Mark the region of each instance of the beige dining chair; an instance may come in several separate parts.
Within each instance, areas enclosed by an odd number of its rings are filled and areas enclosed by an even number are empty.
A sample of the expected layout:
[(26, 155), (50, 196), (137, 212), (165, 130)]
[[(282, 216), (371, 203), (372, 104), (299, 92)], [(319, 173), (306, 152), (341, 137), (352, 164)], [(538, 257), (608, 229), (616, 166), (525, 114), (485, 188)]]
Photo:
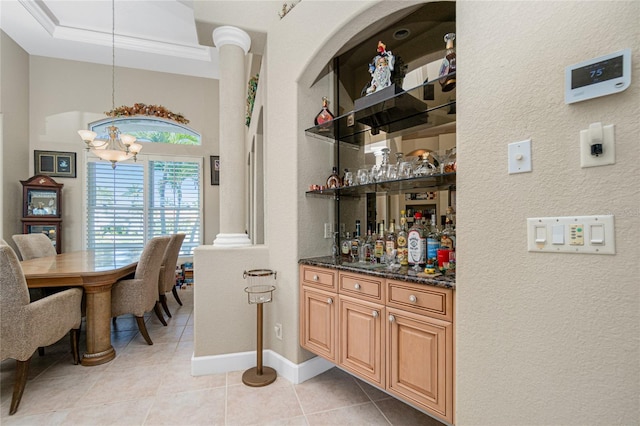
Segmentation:
[[(18, 249), (23, 260), (29, 260), (34, 258), (38, 258), (52, 256), (56, 256), (57, 254), (56, 250), (51, 241), (45, 234), (39, 233), (35, 233), (31, 234), (18, 234), (11, 236)], [(33, 301), (40, 299), (55, 292), (44, 288), (34, 288), (28, 290), (30, 298)], [(40, 347), (38, 350), (40, 356), (44, 356), (44, 348)]]
[(162, 315), (156, 302), (159, 300), (158, 291), (158, 279), (164, 252), (171, 238), (172, 237), (155, 237), (146, 244), (138, 262), (135, 274), (133, 279), (120, 280), (112, 286), (111, 316), (115, 317), (125, 314), (133, 314), (136, 318), (139, 331), (149, 345), (153, 344), (145, 325), (144, 318), (144, 313), (155, 310), (157, 315)]
[(16, 374), (9, 414), (13, 415), (17, 410), (26, 385), (30, 361), (36, 349), (53, 344), (70, 332), (71, 342), (74, 364), (78, 364), (79, 358), (78, 340), (81, 323), (81, 310), (82, 290), (78, 288), (68, 289), (32, 302), (30, 300), (26, 281), (20, 264), (14, 249), (3, 243), (0, 247), (0, 342), (0, 357), (3, 361), (10, 358), (16, 360)]
[[(167, 304), (167, 300), (166, 293), (170, 291), (175, 292), (176, 284), (175, 272), (180, 249), (185, 238), (186, 234), (173, 234), (170, 241), (165, 250), (158, 280), (159, 302), (167, 315), (170, 319), (172, 316)], [(164, 325), (167, 325), (163, 318), (159, 318)], [(160, 310), (158, 309), (156, 313)]]
[(53, 256), (57, 255), (56, 250), (51, 241), (47, 236), (41, 233), (35, 233), (31, 234), (17, 234), (12, 236), (12, 238), (19, 250), (22, 260), (28, 260), (34, 258)]

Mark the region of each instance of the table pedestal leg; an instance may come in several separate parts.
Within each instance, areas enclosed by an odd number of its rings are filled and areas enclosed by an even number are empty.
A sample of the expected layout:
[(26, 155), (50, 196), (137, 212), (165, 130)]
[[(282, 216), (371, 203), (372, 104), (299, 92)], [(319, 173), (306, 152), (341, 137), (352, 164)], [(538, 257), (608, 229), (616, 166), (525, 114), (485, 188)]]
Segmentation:
[(115, 358), (116, 353), (111, 343), (111, 286), (103, 286), (105, 287), (92, 288), (85, 293), (86, 299), (86, 338), (87, 352), (82, 356), (81, 364), (85, 366), (90, 366), (102, 364), (110, 361)]

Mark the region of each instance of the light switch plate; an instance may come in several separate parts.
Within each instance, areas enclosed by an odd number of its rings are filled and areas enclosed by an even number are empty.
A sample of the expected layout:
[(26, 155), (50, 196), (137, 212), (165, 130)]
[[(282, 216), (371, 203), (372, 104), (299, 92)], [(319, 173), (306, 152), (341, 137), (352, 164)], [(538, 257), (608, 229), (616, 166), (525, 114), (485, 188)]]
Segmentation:
[(548, 252), (594, 254), (615, 254), (615, 238), (614, 215), (598, 215), (592, 216), (544, 217), (527, 219), (528, 251), (533, 252)]
[(508, 146), (508, 168), (509, 174), (523, 173), (532, 171), (531, 150), (531, 138), (523, 141), (510, 143)]

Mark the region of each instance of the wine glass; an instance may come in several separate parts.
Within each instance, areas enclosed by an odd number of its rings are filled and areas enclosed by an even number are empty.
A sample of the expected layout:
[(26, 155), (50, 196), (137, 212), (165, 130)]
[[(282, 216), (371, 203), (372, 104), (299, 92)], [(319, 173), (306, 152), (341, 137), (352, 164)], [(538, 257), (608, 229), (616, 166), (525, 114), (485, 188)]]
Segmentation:
[(333, 241), (333, 243), (331, 249), (332, 258), (335, 260), (339, 257), (338, 236), (339, 232), (334, 232)]
[(434, 165), (438, 168), (438, 172), (443, 175), (444, 171), (445, 165), (451, 161), (456, 155), (456, 147), (448, 150), (432, 151), (428, 154), (434, 159)]
[(388, 250), (385, 254), (385, 258), (387, 266), (387, 269), (391, 270), (395, 270), (400, 268), (400, 264), (397, 260), (397, 249), (391, 249), (393, 250)]

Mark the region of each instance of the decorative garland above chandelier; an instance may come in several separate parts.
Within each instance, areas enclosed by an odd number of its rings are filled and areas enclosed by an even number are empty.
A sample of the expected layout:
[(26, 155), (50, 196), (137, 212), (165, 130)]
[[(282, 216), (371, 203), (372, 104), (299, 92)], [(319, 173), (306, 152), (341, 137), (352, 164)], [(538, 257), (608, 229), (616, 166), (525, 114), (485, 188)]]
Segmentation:
[(116, 108), (104, 113), (110, 117), (117, 117), (141, 115), (152, 116), (172, 120), (185, 125), (189, 123), (189, 120), (179, 113), (174, 113), (170, 111), (163, 106), (159, 105), (147, 105), (143, 103), (135, 103), (132, 107), (124, 106)]

